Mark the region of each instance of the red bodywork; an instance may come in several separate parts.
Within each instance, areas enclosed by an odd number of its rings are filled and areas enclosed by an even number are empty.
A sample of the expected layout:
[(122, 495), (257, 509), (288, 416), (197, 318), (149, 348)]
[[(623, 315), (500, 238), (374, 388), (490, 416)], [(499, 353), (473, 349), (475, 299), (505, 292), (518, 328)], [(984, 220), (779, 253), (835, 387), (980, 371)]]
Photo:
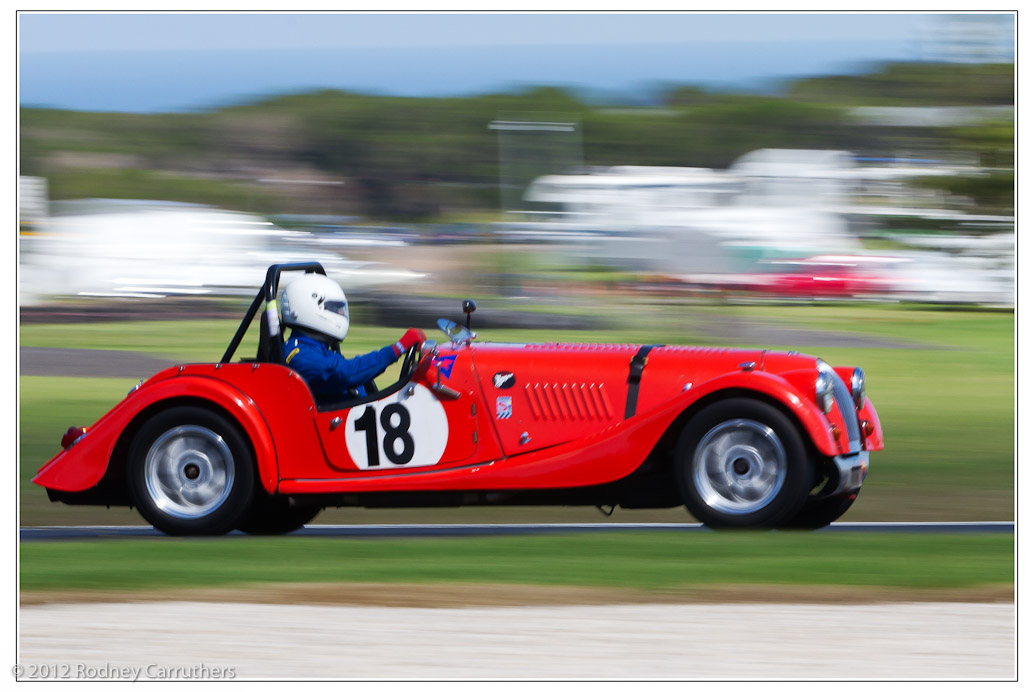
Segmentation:
[[(287, 367), (270, 363), (193, 364), (170, 368), (151, 377), (39, 471), (33, 482), (64, 495), (88, 492), (122, 466), (132, 435), (148, 417), (164, 407), (184, 403), (207, 406), (232, 417), (251, 444), (261, 484), (269, 494), (337, 494), (424, 491), (491, 491), (577, 488), (612, 483), (636, 473), (654, 450), (671, 442), (698, 406), (730, 394), (764, 399), (784, 410), (798, 425), (819, 455), (827, 458), (850, 453), (843, 415), (857, 415), (863, 432), (861, 450), (876, 451), (883, 447), (881, 426), (871, 401), (860, 412), (835, 406), (827, 416), (815, 402), (816, 358), (797, 354), (750, 350), (657, 346), (648, 352), (638, 385), (630, 384), (630, 364), (641, 347), (630, 344), (444, 344), (435, 351), (426, 349), (410, 384), (379, 402), (362, 402), (351, 408), (319, 411), (304, 381)], [(381, 458), (396, 441), (383, 439), (385, 434), (410, 437), (412, 460), (400, 464)], [(383, 408), (388, 401), (407, 408), (407, 421)], [(836, 369), (850, 388), (851, 368)], [(451, 395), (431, 392), (438, 382), (453, 391)]]

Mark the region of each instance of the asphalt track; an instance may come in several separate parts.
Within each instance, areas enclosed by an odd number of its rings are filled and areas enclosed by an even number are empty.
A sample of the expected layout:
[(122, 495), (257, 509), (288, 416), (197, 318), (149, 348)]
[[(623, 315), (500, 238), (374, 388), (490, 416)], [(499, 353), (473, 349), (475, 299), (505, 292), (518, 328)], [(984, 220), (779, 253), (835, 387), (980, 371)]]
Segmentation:
[[(381, 524), (359, 525), (308, 525), (288, 535), (304, 537), (349, 538), (396, 538), (536, 535), (566, 533), (598, 533), (635, 531), (666, 532), (707, 532), (712, 530), (698, 523), (574, 523), (570, 524)], [(824, 532), (927, 533), (949, 533), (970, 532), (1011, 533), (1015, 531), (1014, 522), (838, 522), (819, 530)], [(149, 526), (41, 526), (20, 528), (20, 541), (32, 541), (138, 538), (168, 538), (164, 534)], [(234, 531), (219, 539), (247, 538), (246, 534)]]

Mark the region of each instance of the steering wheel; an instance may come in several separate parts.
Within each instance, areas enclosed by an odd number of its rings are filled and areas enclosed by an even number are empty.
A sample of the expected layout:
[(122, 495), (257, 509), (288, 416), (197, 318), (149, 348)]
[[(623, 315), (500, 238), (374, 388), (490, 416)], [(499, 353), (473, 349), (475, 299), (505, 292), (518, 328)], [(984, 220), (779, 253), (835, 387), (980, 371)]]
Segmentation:
[(407, 351), (401, 368), (399, 381), (407, 381), (412, 377), (415, 372), (420, 360), (420, 356), (424, 342), (420, 342), (412, 345)]

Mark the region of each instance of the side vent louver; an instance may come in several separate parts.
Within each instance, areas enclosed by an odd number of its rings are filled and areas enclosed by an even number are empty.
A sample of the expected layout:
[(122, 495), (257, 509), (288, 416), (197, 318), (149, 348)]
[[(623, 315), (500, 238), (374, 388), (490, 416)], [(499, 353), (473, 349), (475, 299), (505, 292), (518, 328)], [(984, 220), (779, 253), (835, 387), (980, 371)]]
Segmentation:
[(614, 416), (604, 384), (536, 384), (526, 384), (524, 390), (530, 410), (537, 421), (549, 421), (610, 420)]

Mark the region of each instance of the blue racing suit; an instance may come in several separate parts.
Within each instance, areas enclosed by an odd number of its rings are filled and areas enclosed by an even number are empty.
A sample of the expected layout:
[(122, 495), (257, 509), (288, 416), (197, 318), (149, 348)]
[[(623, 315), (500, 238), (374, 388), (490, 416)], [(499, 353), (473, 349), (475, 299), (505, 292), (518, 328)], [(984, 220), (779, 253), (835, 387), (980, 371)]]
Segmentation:
[(379, 375), (399, 357), (396, 345), (390, 345), (375, 351), (351, 358), (345, 358), (336, 347), (304, 334), (293, 333), (284, 348), (285, 364), (300, 374), (308, 385), (319, 405), (341, 401), (350, 397), (348, 389), (358, 389), (360, 396), (366, 395), (361, 386)]

